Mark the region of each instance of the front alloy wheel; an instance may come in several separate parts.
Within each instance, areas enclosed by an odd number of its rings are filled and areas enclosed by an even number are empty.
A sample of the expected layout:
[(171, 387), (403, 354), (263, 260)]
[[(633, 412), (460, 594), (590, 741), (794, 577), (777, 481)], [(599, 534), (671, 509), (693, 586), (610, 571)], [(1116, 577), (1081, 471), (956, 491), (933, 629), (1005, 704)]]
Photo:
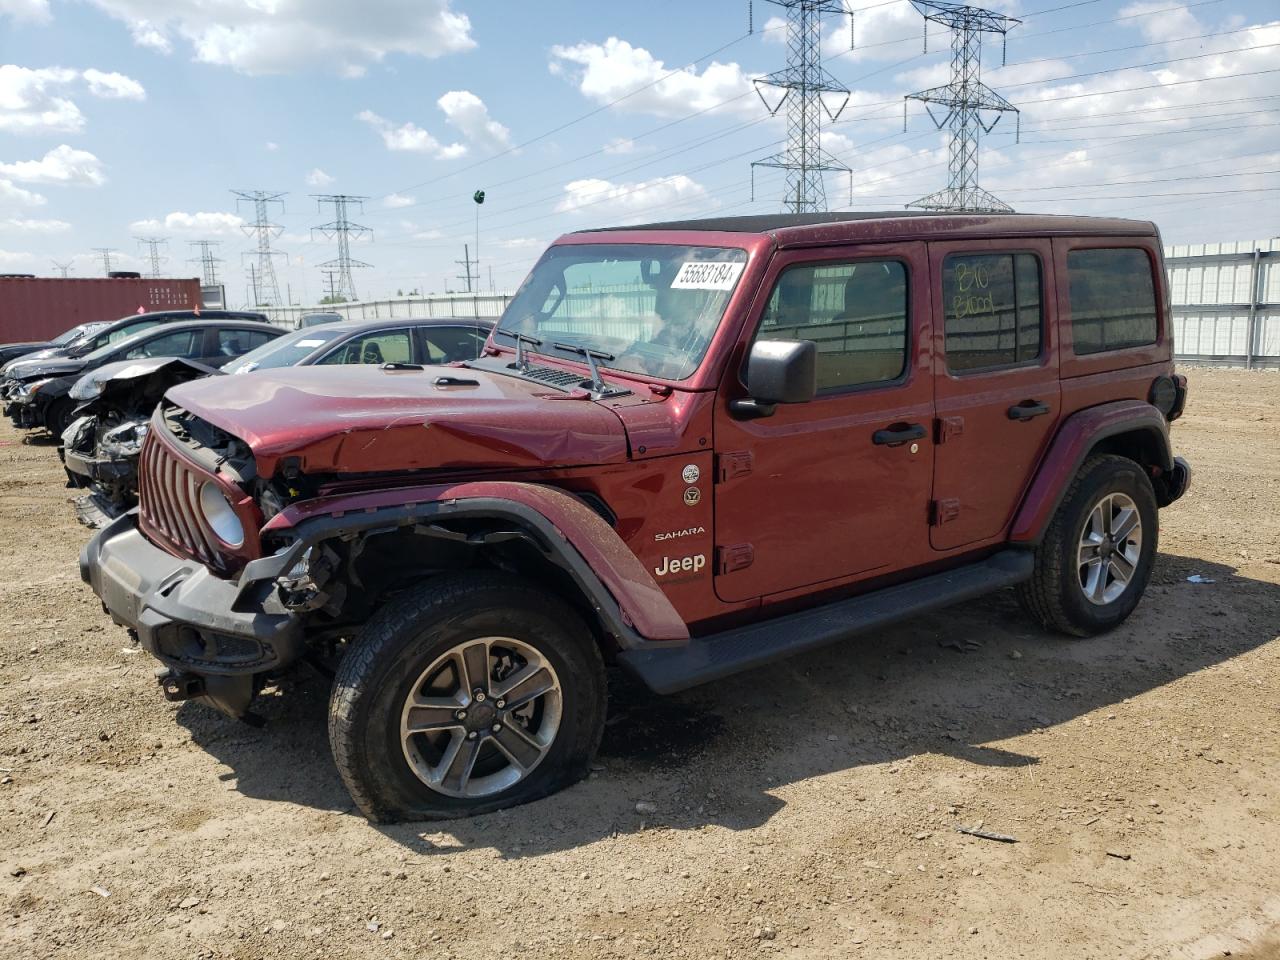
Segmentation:
[(494, 571), (445, 574), (408, 588), (383, 605), (363, 627), (339, 667), (330, 700), (329, 731), (335, 762), (354, 800), (369, 819), (380, 822), (468, 816), (522, 804), (559, 790), (584, 776), (603, 732), (606, 689), (603, 661), (594, 638), (576, 610), (541, 585)]
[(422, 672), (405, 700), (401, 715), (400, 734), (404, 756), (415, 775), (428, 787), (447, 796), (473, 798), (490, 796), (512, 787), (538, 767), (551, 748), (560, 727), (563, 701), (559, 678), (550, 662), (531, 646), (513, 638), (485, 637), (459, 644), (438, 657)]

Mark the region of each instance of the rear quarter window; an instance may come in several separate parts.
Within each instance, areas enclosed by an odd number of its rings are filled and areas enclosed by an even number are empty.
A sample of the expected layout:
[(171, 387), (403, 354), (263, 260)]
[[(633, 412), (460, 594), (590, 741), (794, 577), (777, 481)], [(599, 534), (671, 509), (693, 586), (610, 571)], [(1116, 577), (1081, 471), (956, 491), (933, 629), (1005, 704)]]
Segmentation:
[(1156, 302), (1151, 260), (1146, 251), (1139, 248), (1104, 248), (1069, 251), (1067, 258), (1067, 267), (1073, 350), (1078, 356), (1156, 343), (1158, 332)]

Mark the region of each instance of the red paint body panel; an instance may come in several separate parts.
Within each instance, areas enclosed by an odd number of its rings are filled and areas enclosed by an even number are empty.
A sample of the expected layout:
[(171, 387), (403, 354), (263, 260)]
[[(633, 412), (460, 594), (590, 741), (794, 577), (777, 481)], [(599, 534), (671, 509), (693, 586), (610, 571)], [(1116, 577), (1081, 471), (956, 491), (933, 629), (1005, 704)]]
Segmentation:
[(196, 279), (144, 279), (0, 278), (0, 343), (34, 340), (48, 340), (81, 323), (116, 320), (137, 312), (140, 306), (147, 312), (171, 309), (194, 309), (201, 305), (200, 281)]
[(283, 531), (315, 516), (332, 516), (422, 502), (492, 498), (514, 501), (535, 510), (553, 523), (568, 545), (582, 556), (616, 600), (641, 635), (651, 640), (683, 640), (690, 636), (684, 621), (635, 555), (601, 517), (572, 495), (548, 485), (498, 481), (482, 481), (389, 489), (356, 495), (322, 498), (287, 508), (264, 526), (264, 531)]
[[(681, 383), (605, 370), (606, 379), (632, 388), (631, 395), (594, 401), (500, 374), (466, 370), (475, 387), (435, 387), (435, 373), (359, 367), (299, 368), (200, 381), (171, 390), (170, 399), (251, 444), (260, 476), (271, 477), (284, 457), (297, 457), (304, 472), (327, 475), (319, 499), (290, 506), (264, 528), (277, 531), (312, 516), (446, 498), (503, 497), (544, 512), (598, 574), (644, 637), (672, 640), (720, 624), (916, 576), (1038, 535), (1074, 470), (1074, 459), (1105, 431), (1134, 425), (1163, 429), (1163, 420), (1146, 399), (1153, 378), (1172, 373), (1162, 271), (1156, 270), (1161, 337), (1156, 345), (1077, 359), (1071, 353), (1064, 255), (1077, 246), (1141, 245), (1159, 262), (1159, 238), (1151, 224), (1071, 217), (938, 215), (780, 227), (763, 232), (653, 228), (597, 231), (562, 236), (559, 244), (684, 244), (743, 248), (749, 259), (700, 367)], [(774, 279), (788, 263), (862, 258), (898, 258), (909, 266), (911, 333), (907, 370), (901, 380), (779, 407), (771, 418), (735, 419), (728, 404), (746, 396), (740, 373)], [(1040, 255), (1046, 295), (1044, 349), (1037, 365), (952, 377), (946, 369), (939, 263), (951, 249), (1028, 250)], [(930, 427), (916, 449), (872, 445), (872, 432), (908, 422)], [(940, 532), (929, 523), (932, 499), (956, 497), (963, 503), (958, 527)], [(1007, 408), (1027, 398), (1049, 401), (1053, 414), (1027, 423), (1007, 420)], [(956, 443), (935, 444), (938, 417), (964, 417), (965, 433)], [(598, 495), (618, 518), (613, 529), (574, 494)], [(586, 364), (560, 357), (539, 357), (538, 363), (586, 373)], [(491, 353), (510, 356), (510, 342), (489, 340)]]
[(1040, 537), (1055, 511), (1063, 493), (1088, 452), (1099, 440), (1118, 433), (1141, 429), (1157, 432), (1168, 445), (1168, 425), (1157, 409), (1144, 401), (1123, 400), (1101, 404), (1076, 413), (1065, 420), (1025, 497), (1013, 524), (1009, 539), (1015, 542), (1034, 542)]
[[(931, 288), (941, 292), (945, 259), (951, 255), (1032, 254), (1040, 265), (1043, 312), (1041, 354), (1037, 362), (1010, 368), (953, 373), (948, 370), (945, 336), (945, 306), (940, 295), (934, 309), (936, 415), (940, 421), (951, 420), (955, 433), (939, 445), (935, 458), (934, 499), (956, 501), (957, 514), (949, 521), (932, 526), (929, 540), (936, 550), (951, 550), (1002, 536), (1027, 484), (1062, 416), (1053, 249), (1049, 239), (1026, 238), (993, 240), (939, 241), (930, 244)], [(1049, 414), (1026, 421), (1010, 420), (1008, 409), (1029, 400), (1049, 405)]]
[(260, 475), (271, 476), (282, 457), (299, 457), (304, 472), (345, 474), (432, 469), (493, 470), (620, 462), (626, 458), (626, 437), (620, 420), (604, 406), (512, 377), (467, 371), (479, 386), (435, 387), (438, 370), (386, 371), (370, 365), (283, 368), (246, 375), (203, 379), (171, 390), (168, 397), (180, 406), (244, 439), (254, 449)]

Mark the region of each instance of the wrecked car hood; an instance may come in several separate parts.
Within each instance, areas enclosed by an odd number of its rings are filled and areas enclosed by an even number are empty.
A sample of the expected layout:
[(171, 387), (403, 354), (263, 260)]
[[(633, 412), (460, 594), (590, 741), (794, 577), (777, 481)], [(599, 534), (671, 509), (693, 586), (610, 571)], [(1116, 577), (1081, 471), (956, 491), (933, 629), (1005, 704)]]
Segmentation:
[(11, 379), (20, 380), (28, 380), (45, 377), (64, 376), (78, 372), (85, 367), (84, 360), (62, 357), (43, 359), (33, 359), (25, 357), (10, 363), (6, 369), (6, 376)]
[(108, 385), (135, 386), (135, 382), (154, 377), (162, 381), (168, 386), (217, 373), (216, 369), (185, 358), (148, 357), (114, 362), (99, 367), (81, 377), (70, 390), (73, 399), (88, 400), (98, 396)]
[(166, 399), (250, 444), (262, 475), (271, 475), (282, 458), (297, 457), (304, 473), (348, 473), (458, 468), (529, 468), (621, 462), (627, 458), (627, 440), (621, 421), (610, 409), (597, 402), (511, 376), (453, 367), (393, 370), (355, 365), (300, 367), (258, 372), (250, 377), (214, 377), (174, 387)]

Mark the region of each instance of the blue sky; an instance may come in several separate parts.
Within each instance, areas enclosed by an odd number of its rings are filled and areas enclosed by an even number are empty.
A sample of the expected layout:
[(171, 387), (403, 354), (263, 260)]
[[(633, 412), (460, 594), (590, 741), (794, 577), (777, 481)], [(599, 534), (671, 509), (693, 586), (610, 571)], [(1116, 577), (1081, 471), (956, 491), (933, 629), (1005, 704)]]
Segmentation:
[[(488, 191), (481, 222), (481, 284), (513, 288), (546, 242), (577, 227), (691, 216), (779, 211), (781, 176), (758, 172), (753, 202), (749, 161), (778, 151), (786, 130), (753, 93), (751, 80), (784, 65), (778, 6), (755, 0), (755, 34), (747, 35), (747, 0), (649, 0), (647, 4), (432, 0), (0, 0), (0, 270), (49, 273), (54, 260), (71, 264), (75, 276), (101, 275), (92, 247), (117, 247), (117, 267), (146, 269), (135, 236), (167, 236), (168, 274), (193, 275), (191, 239), (220, 240), (221, 272), (233, 303), (246, 298), (242, 252), (251, 249), (231, 189), (283, 191), (280, 284), (298, 302), (314, 302), (322, 292), (321, 262), (334, 257), (334, 245), (310, 229), (333, 219), (309, 195), (340, 192), (370, 197), (354, 219), (374, 230), (352, 253), (373, 265), (356, 276), (361, 296), (456, 287), (463, 244), (472, 242), (475, 188)], [(1168, 242), (1207, 242), (1274, 237), (1280, 224), (1280, 10), (1262, 0), (1015, 1), (987, 5), (1024, 21), (1009, 33), (1007, 67), (996, 40), (983, 47), (983, 80), (1021, 109), (1021, 144), (1008, 115), (983, 142), (982, 185), (1021, 211), (1123, 215), (1157, 220)], [(824, 144), (853, 170), (854, 209), (893, 209), (945, 185), (947, 142), (916, 103), (903, 133), (902, 95), (947, 82), (950, 39), (932, 26), (928, 54), (921, 51), (922, 20), (908, 0), (852, 0), (858, 43), (850, 52), (848, 23), (831, 18), (824, 45), (827, 69), (854, 92), (839, 121), (826, 127)], [(849, 180), (833, 176), (826, 185), (831, 209), (849, 208)]]

